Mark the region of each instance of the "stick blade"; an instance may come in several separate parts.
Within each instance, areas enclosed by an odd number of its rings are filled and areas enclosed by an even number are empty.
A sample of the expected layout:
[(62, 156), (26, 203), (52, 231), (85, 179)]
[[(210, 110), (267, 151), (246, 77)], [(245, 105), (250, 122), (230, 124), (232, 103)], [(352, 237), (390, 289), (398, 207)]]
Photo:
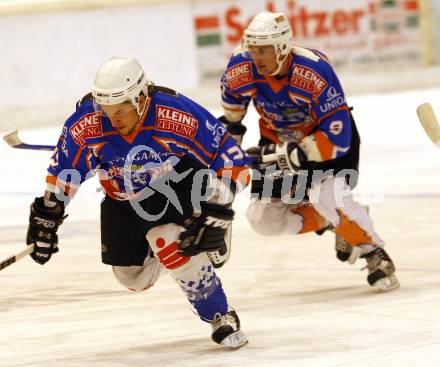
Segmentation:
[(23, 143), (22, 142), (18, 136), (18, 131), (16, 130), (4, 136), (3, 137), (4, 140), (9, 146), (14, 147), (19, 145)]
[(432, 107), (430, 103), (424, 103), (417, 108), (417, 112), (419, 120), (422, 126), (429, 137), (433, 142), (435, 144), (440, 148), (440, 128), (439, 124)]
[(20, 139), (18, 135), (18, 131), (16, 130), (4, 136), (3, 137), (4, 141), (10, 146), (14, 148), (32, 150), (49, 151), (53, 151), (55, 148), (55, 146), (51, 145), (29, 144), (25, 143)]

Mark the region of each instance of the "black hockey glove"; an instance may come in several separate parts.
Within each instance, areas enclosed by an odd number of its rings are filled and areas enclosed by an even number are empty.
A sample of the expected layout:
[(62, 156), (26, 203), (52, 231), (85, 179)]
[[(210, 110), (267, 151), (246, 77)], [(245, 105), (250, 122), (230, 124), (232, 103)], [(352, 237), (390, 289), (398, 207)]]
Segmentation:
[(53, 253), (55, 253), (59, 251), (57, 246), (58, 242), (57, 230), (65, 218), (63, 205), (61, 206), (58, 213), (45, 207), (44, 202), (44, 197), (37, 197), (31, 205), (30, 210), (30, 215), (26, 241), (27, 245), (35, 244), (34, 251), (30, 254), (33, 260), (42, 265), (49, 261)]
[(241, 122), (241, 120), (237, 122), (232, 122), (228, 121), (224, 115), (218, 118), (218, 119), (221, 123), (225, 125), (228, 131), (234, 138), (237, 142), (239, 144), (241, 144), (243, 137), (247, 130), (246, 126), (244, 126)]
[(202, 212), (197, 215), (195, 214), (190, 218), (186, 220), (184, 225), (185, 231), (180, 234), (179, 252), (185, 256), (193, 256), (203, 252), (208, 252), (220, 250), (226, 246), (225, 239), (226, 232), (234, 217), (234, 211), (226, 206), (212, 203), (201, 202)]
[(307, 159), (304, 153), (297, 143), (293, 142), (283, 142), (285, 143), (272, 144), (264, 145), (261, 149), (261, 161), (264, 165), (268, 166), (274, 164), (276, 165), (276, 168), (282, 171), (287, 171), (296, 172), (300, 170), (303, 164)]
[(246, 150), (247, 155), (251, 160), (251, 167), (254, 169), (251, 186), (251, 193), (256, 194), (258, 198), (280, 198), (284, 195), (289, 193), (296, 184), (297, 180), (297, 173), (300, 169), (302, 164), (305, 160), (305, 156), (296, 143), (290, 142), (276, 144), (268, 144), (261, 147), (252, 147)]

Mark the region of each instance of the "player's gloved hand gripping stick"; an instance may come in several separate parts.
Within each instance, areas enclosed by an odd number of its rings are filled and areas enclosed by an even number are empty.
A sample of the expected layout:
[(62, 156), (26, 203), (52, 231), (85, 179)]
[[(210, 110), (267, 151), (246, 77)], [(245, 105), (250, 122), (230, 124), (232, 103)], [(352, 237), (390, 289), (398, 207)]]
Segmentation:
[(203, 252), (217, 251), (226, 246), (225, 239), (226, 232), (234, 217), (234, 211), (227, 206), (213, 203), (202, 202), (201, 205), (202, 212), (194, 215), (190, 218), (186, 220), (184, 225), (185, 231), (181, 233), (180, 237), (179, 252), (186, 256), (193, 256)]
[(44, 203), (44, 197), (37, 197), (31, 205), (29, 223), (26, 241), (27, 245), (34, 245), (34, 251), (30, 254), (33, 260), (42, 265), (49, 261), (52, 255), (58, 251), (58, 239), (57, 232), (58, 228), (62, 223), (66, 216), (64, 216), (64, 205), (59, 203), (56, 210), (46, 207)]
[(58, 241), (57, 230), (67, 216), (64, 213), (64, 207), (62, 203), (56, 210), (44, 206), (44, 197), (37, 197), (31, 205), (30, 211), (29, 224), (26, 238), (27, 248), (15, 255), (9, 257), (0, 263), (0, 271), (30, 254), (33, 260), (42, 265), (49, 261), (52, 255), (58, 251)]
[(252, 167), (259, 170), (264, 170), (271, 165), (275, 165), (277, 170), (296, 172), (300, 170), (302, 165), (306, 160), (306, 156), (296, 142), (285, 142), (283, 143), (265, 145), (261, 147), (253, 147), (246, 150), (246, 152), (252, 160)]

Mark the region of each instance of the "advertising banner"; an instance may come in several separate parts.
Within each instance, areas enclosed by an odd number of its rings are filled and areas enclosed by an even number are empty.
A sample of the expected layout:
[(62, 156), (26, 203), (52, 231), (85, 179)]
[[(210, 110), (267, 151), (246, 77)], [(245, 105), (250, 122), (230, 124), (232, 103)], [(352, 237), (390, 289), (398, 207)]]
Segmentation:
[(436, 0), (431, 0), (432, 20), (433, 41), (434, 53), (435, 60), (436, 62), (440, 62), (440, 9), (440, 1)]
[(199, 67), (204, 75), (217, 73), (225, 68), (225, 64), (234, 48), (240, 43), (243, 30), (255, 14), (264, 10), (284, 12), (289, 18), (292, 28), (295, 43), (305, 47), (317, 49), (327, 54), (335, 66), (353, 68), (379, 66), (385, 63), (419, 63), (421, 59), (418, 0), (333, 0), (329, 1), (315, 0), (224, 0), (220, 1), (198, 2), (193, 4), (194, 24), (196, 35)]

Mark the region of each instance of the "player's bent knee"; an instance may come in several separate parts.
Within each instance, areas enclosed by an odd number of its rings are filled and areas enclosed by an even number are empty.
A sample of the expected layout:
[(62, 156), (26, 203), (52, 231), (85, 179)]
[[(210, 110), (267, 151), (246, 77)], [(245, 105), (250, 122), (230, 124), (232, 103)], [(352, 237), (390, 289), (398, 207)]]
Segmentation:
[(252, 203), (251, 203), (246, 212), (246, 216), (251, 227), (258, 233), (265, 236), (276, 236), (288, 232), (286, 217), (289, 212), (288, 206), (282, 202), (274, 203), (264, 203), (258, 200)]
[(153, 286), (161, 274), (161, 270), (160, 265), (156, 259), (152, 258), (147, 258), (145, 261), (143, 266), (113, 266), (112, 268), (114, 275), (121, 285), (132, 291), (139, 292), (146, 290), (152, 286)]
[(156, 257), (160, 263), (168, 272), (173, 278), (178, 279), (189, 277), (190, 278), (202, 269), (212, 264), (205, 251), (191, 257), (185, 256), (179, 253), (179, 238), (180, 234), (184, 229), (183, 227), (175, 224), (168, 224), (156, 227), (150, 230), (147, 234), (147, 240)]
[(155, 227), (148, 231), (146, 236), (149, 244), (159, 262), (169, 271), (175, 271), (191, 261), (191, 257), (183, 256), (178, 251), (179, 235), (185, 229), (181, 226), (172, 223)]
[(267, 236), (275, 236), (280, 233), (273, 227), (268, 227), (264, 220), (262, 220), (262, 218), (256, 216), (251, 213), (252, 214), (247, 214), (247, 218), (250, 225), (254, 231), (262, 235)]
[[(220, 298), (222, 293), (221, 283), (207, 254), (203, 252), (193, 256), (185, 256), (179, 253), (179, 237), (184, 228), (175, 224), (168, 224), (155, 227), (149, 231), (146, 236), (150, 247), (153, 251), (155, 255), (170, 276), (175, 280), (191, 302), (195, 307), (200, 316), (202, 305), (206, 303), (210, 305), (213, 301), (209, 300), (211, 296), (217, 297), (214, 293), (220, 292)], [(217, 310), (218, 305), (214, 306)]]

